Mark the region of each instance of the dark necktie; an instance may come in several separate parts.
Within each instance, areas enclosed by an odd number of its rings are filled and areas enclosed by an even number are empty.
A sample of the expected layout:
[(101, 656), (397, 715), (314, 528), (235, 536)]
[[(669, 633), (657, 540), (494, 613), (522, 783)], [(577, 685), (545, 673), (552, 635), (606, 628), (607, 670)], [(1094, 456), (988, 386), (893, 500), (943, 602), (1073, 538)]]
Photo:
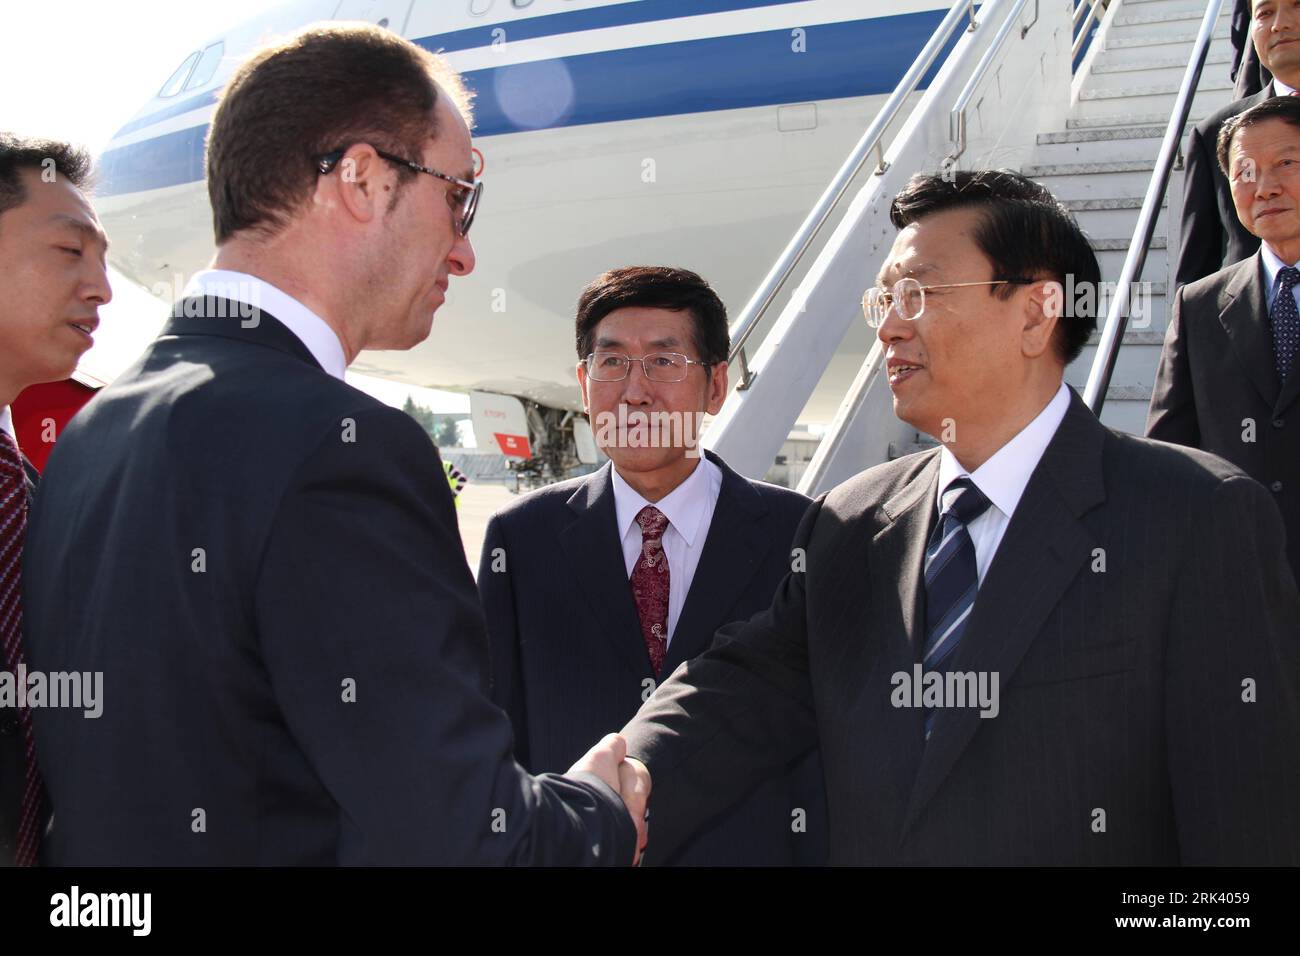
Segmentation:
[(653, 506), (646, 506), (634, 518), (642, 531), (642, 551), (633, 569), (630, 581), (643, 636), (655, 675), (659, 677), (666, 654), (668, 623), (670, 573), (662, 539), (669, 522), (666, 516)]
[(1280, 383), (1285, 383), (1292, 368), (1297, 349), (1300, 344), (1300, 315), (1298, 311), (1293, 290), (1300, 279), (1300, 270), (1290, 266), (1281, 268), (1278, 274), (1279, 286), (1270, 314), (1275, 354), (1275, 361)]
[[(18, 678), (19, 665), (25, 665), (22, 638), (23, 619), (21, 565), (27, 518), (27, 490), (23, 465), (17, 446), (7, 433), (0, 431), (0, 641), (3, 645), (5, 667)], [(40, 828), (42, 784), (35, 753), (30, 711), (25, 707), (18, 712), (25, 750), (25, 778), (16, 843), (15, 862), (21, 866), (34, 866), (41, 837)]]
[[(976, 553), (967, 526), (987, 510), (991, 503), (968, 478), (960, 478), (950, 483), (943, 493), (940, 519), (925, 550), (924, 582), (926, 593), (926, 627), (922, 661), (924, 671), (944, 671), (962, 637), (976, 598), (978, 583)], [(925, 731), (928, 740), (936, 713), (930, 709), (926, 714)]]

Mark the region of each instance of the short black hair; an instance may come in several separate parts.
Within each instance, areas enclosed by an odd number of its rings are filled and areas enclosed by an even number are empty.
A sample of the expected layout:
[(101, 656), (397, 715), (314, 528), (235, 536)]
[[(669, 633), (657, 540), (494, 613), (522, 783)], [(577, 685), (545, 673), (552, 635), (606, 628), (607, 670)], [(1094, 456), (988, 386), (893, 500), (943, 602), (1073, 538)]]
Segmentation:
[(1300, 130), (1300, 97), (1278, 96), (1266, 100), (1228, 119), (1221, 127), (1216, 145), (1217, 160), (1224, 175), (1230, 179), (1230, 150), (1235, 136), (1243, 129), (1269, 119), (1279, 119)]
[(699, 360), (711, 366), (728, 360), (730, 345), (726, 308), (716, 293), (702, 277), (688, 270), (662, 266), (630, 266), (607, 271), (586, 286), (578, 299), (576, 322), (577, 351), (580, 361), (591, 353), (595, 328), (605, 316), (618, 309), (629, 307), (659, 308), (675, 311), (688, 310), (694, 318), (692, 338)]
[[(1050, 277), (1061, 283), (1064, 291), (1073, 291), (1073, 301), (1064, 301), (1055, 339), (1057, 354), (1067, 365), (1079, 357), (1096, 325), (1096, 303), (1100, 298), (1100, 267), (1092, 246), (1067, 208), (1046, 188), (1023, 175), (1007, 170), (977, 170), (915, 175), (896, 196), (890, 208), (891, 223), (900, 230), (934, 213), (963, 208), (978, 209), (982, 218), (973, 235), (977, 245), (993, 265), (995, 279), (1041, 278)], [(1014, 285), (989, 286), (989, 295), (1005, 299), (1014, 294)]]
[(88, 188), (93, 164), (90, 154), (83, 149), (64, 142), (45, 139), (21, 137), (11, 133), (0, 131), (0, 214), (25, 203), (28, 197), (20, 175), (20, 170), (31, 169), (44, 172), (52, 162), (56, 174), (83, 190)]

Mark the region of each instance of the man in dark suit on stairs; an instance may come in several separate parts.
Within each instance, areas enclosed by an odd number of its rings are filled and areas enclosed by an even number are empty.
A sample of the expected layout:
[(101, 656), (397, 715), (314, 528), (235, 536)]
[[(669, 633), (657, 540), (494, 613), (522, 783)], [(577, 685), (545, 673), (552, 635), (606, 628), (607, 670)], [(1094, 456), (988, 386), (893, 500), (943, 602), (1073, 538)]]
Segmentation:
[(867, 469), (814, 502), (795, 537), (807, 567), (790, 573), (769, 610), (719, 632), (708, 651), (679, 668), (625, 728), (630, 762), (652, 786), (650, 847), (667, 853), (700, 819), (718, 812), (817, 742), (826, 778), (832, 863), (864, 864), (1300, 864), (1300, 668), (1297, 663), (1300, 598), (1285, 562), (1281, 523), (1270, 493), (1230, 464), (1203, 452), (1118, 433), (1102, 426), (1062, 378), (1095, 326), (1089, 287), (1100, 279), (1096, 257), (1071, 217), (1043, 188), (1011, 172), (961, 172), (953, 179), (919, 175), (894, 199), (891, 216), (900, 233), (864, 303), (883, 347), (897, 416), (941, 441), (941, 447)]
[(1300, 11), (1288, 0), (1254, 0), (1248, 43), (1252, 44), (1264, 69), (1271, 70), (1274, 78), (1257, 92), (1228, 104), (1196, 125), (1189, 134), (1185, 151), (1184, 198), (1179, 254), (1174, 281), (1180, 285), (1202, 278), (1252, 255), (1259, 248), (1259, 239), (1242, 225), (1235, 213), (1231, 189), (1217, 162), (1217, 143), (1220, 130), (1229, 119), (1273, 97), (1293, 95), (1300, 86)]
[[(678, 665), (705, 650), (719, 627), (765, 608), (792, 563), (790, 542), (809, 501), (793, 491), (739, 476), (716, 455), (693, 446), (705, 413), (716, 414), (727, 393), (728, 336), (725, 307), (705, 281), (690, 271), (660, 267), (628, 267), (603, 274), (583, 291), (577, 308), (578, 377), (597, 440), (612, 460), (593, 475), (552, 485), (526, 496), (494, 516), (487, 529), (478, 578), (493, 651), (494, 699), (512, 716), (518, 760), (533, 771), (566, 766), (605, 730), (623, 724)], [(814, 755), (792, 753), (788, 765), (739, 804), (701, 822), (683, 846), (670, 854), (650, 853), (645, 862), (684, 865), (785, 865), (825, 862), (824, 811), (820, 767)]]
[(1263, 240), (1260, 250), (1248, 258), (1181, 289), (1175, 296), (1149, 412), (1147, 433), (1150, 437), (1206, 450), (1231, 461), (1270, 490), (1284, 521), (1290, 565), (1300, 584), (1300, 369), (1295, 368), (1300, 329), (1296, 299), (1300, 260), (1300, 98), (1274, 98), (1228, 121), (1221, 136), (1218, 158), (1231, 184), (1238, 218), (1250, 232)]

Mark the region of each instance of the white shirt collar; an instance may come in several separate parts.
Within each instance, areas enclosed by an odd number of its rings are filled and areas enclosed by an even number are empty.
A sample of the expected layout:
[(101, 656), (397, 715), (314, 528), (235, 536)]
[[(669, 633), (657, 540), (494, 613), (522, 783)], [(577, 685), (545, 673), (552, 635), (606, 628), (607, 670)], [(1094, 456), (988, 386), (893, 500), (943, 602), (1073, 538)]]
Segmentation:
[(952, 481), (967, 475), (984, 495), (1008, 518), (1012, 515), (1032, 474), (1065, 416), (1070, 403), (1070, 391), (1063, 382), (1055, 395), (1036, 417), (973, 473), (964, 469), (946, 446), (942, 447), (939, 480), (935, 507), (942, 510), (942, 493)]
[(1275, 76), (1272, 81), (1274, 90), (1274, 96), (1288, 96), (1296, 93), (1295, 89), (1282, 82)]
[(1295, 263), (1286, 263), (1271, 249), (1267, 243), (1261, 243), (1261, 261), (1264, 269), (1266, 293), (1271, 303), (1276, 286), (1278, 273), (1285, 266), (1290, 265), (1294, 267)]
[(244, 303), (265, 310), (292, 331), (326, 372), (339, 379), (343, 379), (347, 365), (345, 353), (337, 334), (323, 319), (296, 299), (262, 279), (242, 272), (210, 269), (195, 274), (184, 290), (183, 297), (210, 295)]
[[(709, 502), (715, 500), (721, 485), (721, 469), (701, 455), (697, 465), (686, 479), (661, 500), (652, 504), (667, 517), (670, 525), (692, 548), (698, 535), (707, 530), (700, 527)], [(611, 464), (619, 539), (624, 539), (641, 509), (652, 503), (647, 501), (624, 480), (615, 467)]]
[(5, 406), (0, 409), (0, 430), (8, 434), (14, 441), (17, 445), (17, 438), (14, 426), (11, 409), (9, 406)]

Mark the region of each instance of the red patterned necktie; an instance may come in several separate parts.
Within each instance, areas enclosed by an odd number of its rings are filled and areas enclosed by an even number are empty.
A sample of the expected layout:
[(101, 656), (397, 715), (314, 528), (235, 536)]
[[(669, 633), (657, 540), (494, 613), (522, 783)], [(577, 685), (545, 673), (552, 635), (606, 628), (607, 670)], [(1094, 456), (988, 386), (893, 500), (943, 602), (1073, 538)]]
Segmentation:
[[(21, 640), (23, 626), (21, 564), (27, 519), (27, 489), (22, 459), (12, 437), (0, 430), (0, 640), (3, 644), (5, 667), (17, 677), (20, 666), (26, 666)], [(18, 712), (24, 741), (26, 772), (16, 844), (15, 862), (20, 866), (35, 865), (41, 835), (40, 830), (42, 783), (36, 760), (30, 710), (24, 707)]]
[(642, 552), (633, 569), (630, 580), (641, 628), (655, 676), (659, 677), (666, 655), (667, 643), (670, 575), (666, 553), (663, 547), (662, 537), (669, 523), (667, 517), (654, 506), (646, 506), (634, 518), (642, 531)]

